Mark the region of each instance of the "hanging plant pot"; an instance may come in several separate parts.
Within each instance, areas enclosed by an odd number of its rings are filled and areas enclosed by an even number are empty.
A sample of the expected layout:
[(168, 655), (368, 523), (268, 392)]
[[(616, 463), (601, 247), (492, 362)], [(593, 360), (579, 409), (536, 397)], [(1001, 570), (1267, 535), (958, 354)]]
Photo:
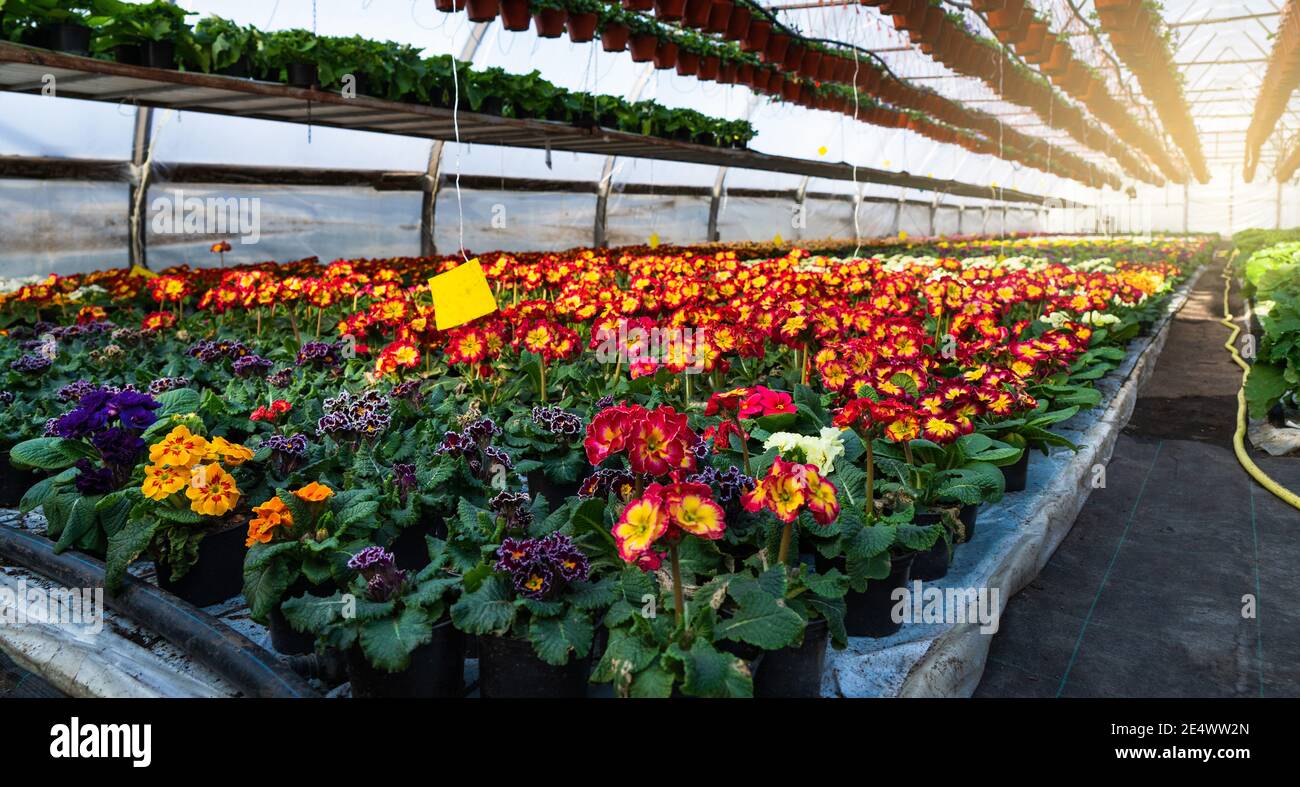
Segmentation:
[(713, 81), (718, 80), (721, 61), (719, 56), (715, 55), (709, 55), (700, 58), (699, 67), (697, 73), (699, 79), (706, 81)]
[(796, 44), (792, 38), (790, 46), (787, 49), (785, 57), (780, 64), (783, 70), (792, 74), (799, 71), (805, 52), (807, 48), (800, 44)]
[(508, 30), (516, 32), (525, 31), (529, 29), (531, 17), (531, 10), (528, 0), (499, 0), (500, 13), (503, 26)]
[(675, 42), (663, 40), (659, 40), (654, 53), (654, 63), (656, 69), (663, 70), (675, 68), (678, 59), (679, 47)]
[(534, 13), (534, 25), (539, 38), (559, 38), (564, 32), (567, 15), (565, 9), (543, 8)]
[(755, 18), (751, 19), (746, 35), (741, 44), (743, 51), (760, 53), (765, 52), (771, 37), (772, 22)]
[(824, 57), (823, 53), (810, 47), (806, 47), (803, 52), (799, 63), (797, 69), (799, 73), (810, 79), (817, 79), (819, 69), (823, 59), (830, 59)]
[(726, 34), (735, 5), (731, 0), (715, 0), (711, 4), (707, 22), (704, 28), (706, 32), (714, 34)]
[(746, 6), (733, 4), (728, 21), (725, 36), (728, 40), (737, 41), (745, 41), (753, 20), (752, 11)]
[(698, 73), (700, 62), (700, 57), (698, 53), (688, 50), (684, 50), (679, 48), (676, 65), (677, 73), (682, 76), (692, 76)]
[(435, 5), (438, 10), (445, 13), (449, 13), (462, 10), (466, 7), (466, 0), (435, 0)]
[(1024, 59), (1031, 64), (1040, 65), (1046, 62), (1051, 56), (1057, 44), (1057, 39), (1054, 34), (1048, 33), (1045, 37), (1040, 48), (1030, 54), (1025, 55)]
[(633, 62), (649, 62), (654, 59), (655, 54), (658, 44), (658, 38), (652, 34), (632, 33), (628, 42)]
[(684, 14), (687, 0), (654, 0), (654, 8), (656, 17), (665, 21), (676, 21), (682, 19)]
[(1016, 43), (1013, 48), (1021, 57), (1027, 57), (1037, 54), (1043, 48), (1047, 41), (1047, 35), (1049, 31), (1048, 24), (1036, 20), (1029, 25), (1027, 34), (1023, 40)]
[(601, 32), (602, 49), (608, 52), (623, 52), (627, 47), (630, 35), (630, 28), (620, 23), (609, 21)]
[(479, 642), (480, 695), (485, 699), (502, 698), (580, 698), (586, 696), (591, 661), (590, 656), (582, 659), (573, 658), (564, 666), (552, 666), (538, 658), (531, 643), (524, 639), (496, 636), (481, 636)]
[(356, 698), (387, 698), (391, 697), (432, 698), (461, 698), (464, 694), (464, 668), (465, 648), (463, 635), (447, 619), (433, 626), (433, 638), (429, 643), (416, 648), (411, 654), (409, 667), (400, 673), (389, 673), (374, 667), (370, 664), (359, 647), (355, 646), (348, 651), (348, 671), (352, 684), (352, 696)]
[(799, 100), (802, 90), (802, 84), (792, 79), (787, 77), (782, 84), (781, 90), (782, 100), (793, 103)]
[(756, 71), (752, 63), (741, 63), (735, 64), (736, 68), (736, 75), (735, 79), (736, 83), (747, 85), (752, 87)]
[(245, 54), (229, 66), (220, 69), (216, 72), (221, 75), (239, 78), (252, 78), (252, 67), (249, 57)]
[(766, 92), (773, 75), (773, 72), (767, 68), (755, 67), (753, 71), (752, 86), (756, 91)]
[(499, 0), (466, 0), (467, 15), (470, 21), (478, 23), (483, 22), (490, 22), (497, 18), (500, 8)]
[(246, 551), (247, 519), (234, 516), (229, 522), (226, 529), (206, 535), (199, 544), (197, 561), (180, 579), (172, 580), (170, 567), (162, 559), (156, 563), (157, 584), (160, 588), (198, 607), (210, 606), (234, 597), (242, 593), (243, 579), (243, 564)]
[(84, 56), (89, 56), (89, 52), (92, 30), (85, 25), (66, 23), (58, 23), (45, 26), (40, 29), (37, 39), (45, 48), (70, 54)]
[(594, 12), (571, 12), (567, 14), (566, 26), (570, 40), (574, 43), (585, 43), (594, 40), (598, 17)]
[(718, 68), (717, 81), (721, 84), (736, 84), (738, 81), (739, 64), (731, 61), (721, 61)]
[(786, 55), (789, 49), (791, 42), (790, 36), (783, 33), (773, 32), (768, 37), (767, 45), (764, 51), (763, 56), (764, 61), (768, 63), (779, 65), (783, 64)]
[(1071, 49), (1067, 43), (1060, 41), (1052, 48), (1050, 55), (1042, 65), (1041, 70), (1050, 76), (1064, 75), (1067, 71), (1072, 60)]
[(710, 13), (712, 4), (712, 0), (687, 0), (684, 10), (683, 17), (685, 24), (690, 27), (698, 29), (704, 28), (708, 23)]
[(655, 4), (654, 0), (622, 0), (623, 7), (629, 10), (640, 11), (648, 11), (654, 9)]

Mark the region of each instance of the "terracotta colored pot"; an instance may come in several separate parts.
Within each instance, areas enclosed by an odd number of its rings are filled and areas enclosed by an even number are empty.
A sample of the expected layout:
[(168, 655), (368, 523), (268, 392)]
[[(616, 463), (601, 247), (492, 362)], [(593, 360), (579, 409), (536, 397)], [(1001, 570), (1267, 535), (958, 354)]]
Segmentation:
[(1014, 50), (1022, 57), (1027, 57), (1036, 54), (1044, 47), (1049, 29), (1045, 22), (1035, 21), (1029, 25), (1027, 37), (1014, 45)]
[(683, 21), (687, 26), (698, 29), (705, 27), (708, 23), (709, 15), (712, 4), (712, 0), (687, 0), (683, 16)]
[(786, 51), (785, 57), (779, 62), (784, 71), (791, 73), (797, 72), (800, 68), (807, 48), (801, 44), (795, 43), (795, 39), (791, 39), (791, 42)]
[(564, 32), (567, 13), (564, 9), (542, 8), (534, 14), (535, 27), (538, 37), (545, 38), (559, 38)]
[(627, 47), (630, 35), (630, 28), (620, 23), (614, 22), (608, 22), (601, 34), (602, 48), (608, 52), (623, 52)]
[(651, 34), (634, 33), (630, 35), (629, 46), (631, 53), (631, 57), (634, 62), (650, 62), (654, 57), (658, 44), (658, 38)]
[(654, 9), (654, 0), (622, 0), (623, 7), (629, 10), (640, 11), (648, 11)]
[(821, 63), (824, 58), (823, 53), (808, 46), (803, 52), (798, 68), (799, 72), (805, 76), (816, 80)]
[(738, 78), (739, 64), (727, 61), (721, 61), (718, 70), (717, 81), (721, 84), (735, 84), (739, 81)]
[(783, 100), (789, 102), (798, 102), (802, 89), (802, 85), (798, 82), (792, 79), (786, 78), (781, 87), (781, 95)]
[(655, 15), (660, 19), (667, 21), (674, 21), (682, 19), (684, 13), (687, 0), (654, 0)]
[(435, 0), (435, 7), (440, 11), (446, 13), (463, 10), (466, 4), (466, 0)]
[(531, 18), (530, 8), (528, 0), (499, 0), (500, 14), (504, 28), (511, 31), (524, 31), (529, 29)]
[(1058, 42), (1056, 36), (1049, 32), (1045, 37), (1041, 46), (1036, 52), (1024, 56), (1025, 61), (1036, 65), (1044, 63), (1049, 59)]
[(682, 76), (691, 76), (698, 73), (701, 59), (699, 54), (692, 51), (679, 49), (676, 62), (676, 69), (678, 74)]
[(653, 59), (655, 68), (661, 70), (671, 69), (676, 67), (678, 60), (679, 52), (679, 48), (676, 42), (660, 40), (656, 47)]
[(719, 73), (721, 62), (720, 57), (716, 55), (701, 57), (697, 74), (699, 79), (706, 81), (714, 81), (718, 80)]
[(728, 40), (737, 41), (745, 40), (752, 21), (752, 13), (749, 7), (733, 5), (727, 25), (725, 36)]
[(790, 46), (791, 40), (789, 36), (783, 33), (773, 32), (768, 38), (767, 45), (763, 53), (763, 58), (765, 62), (777, 64), (782, 64)]
[(710, 9), (705, 31), (714, 34), (723, 34), (727, 33), (734, 6), (733, 0), (714, 0)]
[(473, 22), (489, 22), (493, 20), (498, 16), (499, 10), (499, 0), (467, 0), (466, 5), (468, 18)]
[(755, 70), (752, 64), (748, 63), (738, 63), (736, 66), (736, 82), (739, 84), (752, 85), (754, 78)]
[(765, 52), (767, 46), (771, 37), (772, 23), (766, 19), (751, 18), (746, 35), (741, 44), (742, 50), (748, 52)]
[(1072, 61), (1072, 52), (1069, 45), (1063, 41), (1058, 41), (1047, 60), (1042, 64), (1042, 71), (1050, 76), (1064, 75)]
[(566, 27), (570, 40), (575, 43), (585, 43), (594, 40), (598, 18), (596, 14), (591, 12), (580, 12), (567, 14)]

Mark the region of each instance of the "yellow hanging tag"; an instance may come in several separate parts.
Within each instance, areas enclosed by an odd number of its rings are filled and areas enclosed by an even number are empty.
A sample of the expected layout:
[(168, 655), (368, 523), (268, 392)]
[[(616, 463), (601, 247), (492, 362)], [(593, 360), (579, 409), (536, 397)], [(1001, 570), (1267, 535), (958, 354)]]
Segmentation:
[(899, 237), (900, 241), (906, 241), (908, 238), (908, 233), (905, 231), (899, 231)]
[(817, 152), (819, 156), (824, 156), (828, 153), (828, 148), (824, 145), (819, 147)]
[(130, 271), (130, 275), (149, 279), (155, 278), (159, 275), (138, 265), (133, 265)]
[(772, 242), (776, 245), (781, 245), (785, 243), (784, 239), (780, 233), (774, 235)]
[(446, 330), (466, 323), (496, 311), (498, 307), (478, 259), (475, 259), (430, 279), (429, 286), (435, 309), (437, 330)]
[(648, 243), (651, 249), (657, 248), (660, 242), (660, 238), (657, 233), (653, 233), (649, 236)]

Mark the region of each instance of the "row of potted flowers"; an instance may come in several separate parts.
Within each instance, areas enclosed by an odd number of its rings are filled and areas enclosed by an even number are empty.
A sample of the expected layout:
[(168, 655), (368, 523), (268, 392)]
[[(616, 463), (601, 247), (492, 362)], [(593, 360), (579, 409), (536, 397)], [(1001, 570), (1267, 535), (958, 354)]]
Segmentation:
[[(1135, 145), (1172, 178), (1181, 173), (1171, 166), (1162, 143), (1136, 120), (1111, 94), (1101, 76), (1076, 57), (1066, 37), (1052, 32), (1047, 24), (1025, 0), (974, 0), (973, 10), (983, 14), (997, 41), (984, 38), (971, 31), (961, 16), (944, 10), (943, 5), (923, 0), (870, 0), (866, 3), (892, 15), (896, 27), (907, 32), (921, 49), (956, 72), (979, 79), (1010, 100), (1032, 108), (1046, 124), (1068, 131), (1076, 140), (1115, 158), (1130, 176), (1159, 186), (1164, 183), (1127, 145)], [(1081, 113), (1051, 89), (1053, 83), (1086, 106), (1094, 116), (1111, 126), (1117, 138), (1104, 134)], [(1050, 78), (1049, 82), (1011, 58), (1003, 46), (1012, 47), (1019, 56)]]
[(1184, 77), (1174, 62), (1171, 31), (1162, 18), (1160, 5), (1152, 0), (1097, 0), (1096, 9), (1100, 22), (1117, 54), (1137, 79), (1144, 94), (1154, 105), (1165, 131), (1181, 149), (1193, 176), (1201, 183), (1209, 182), (1209, 173), (1197, 130), (1184, 93)]
[[(108, 271), (30, 285), (4, 299), (5, 427), (29, 436), (9, 451), (12, 465), (37, 472), (20, 508), (44, 511), (56, 547), (104, 556), (111, 591), (142, 556), (154, 559), (160, 584), (201, 604), (242, 593), (284, 652), (316, 648), (347, 660), (355, 694), (459, 694), (466, 648), (477, 648), (484, 696), (583, 694), (590, 680), (634, 696), (815, 695), (827, 644), (890, 632), (888, 589), (911, 577), (942, 577), (953, 547), (974, 535), (978, 506), (1022, 485), (1029, 449), (1069, 445), (1048, 427), (1101, 400), (1091, 383), (1124, 358), (1123, 344), (1153, 318), (1180, 269), (1165, 261), (895, 255), (871, 259), (786, 256), (745, 262), (725, 251), (584, 252), (498, 257), (484, 268), (502, 310), (451, 331), (436, 331), (425, 279), (454, 261), (408, 259), (249, 266), (219, 271), (174, 270), (155, 277)], [(1132, 248), (1139, 257), (1174, 247), (1193, 264), (1205, 244), (1188, 241)], [(1083, 256), (1088, 242), (1071, 240), (1059, 248)]]

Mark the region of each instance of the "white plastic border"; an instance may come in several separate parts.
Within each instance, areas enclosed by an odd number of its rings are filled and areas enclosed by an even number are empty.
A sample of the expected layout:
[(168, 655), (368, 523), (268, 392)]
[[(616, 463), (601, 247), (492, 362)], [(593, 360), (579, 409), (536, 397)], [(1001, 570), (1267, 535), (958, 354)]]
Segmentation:
[[(1096, 384), (1103, 394), (1102, 404), (1054, 428), (1082, 447), (1078, 453), (1058, 448), (1047, 458), (1036, 452), (1030, 464), (1027, 491), (1007, 494), (1001, 502), (981, 508), (973, 540), (955, 550), (953, 563), (946, 577), (922, 587), (951, 588), (998, 588), (999, 618), (1009, 599), (1037, 576), (1069, 531), (1090, 494), (1092, 467), (1108, 463), (1119, 434), (1131, 417), (1140, 389), (1151, 373), (1166, 340), (1172, 317), (1184, 306), (1205, 265), (1177, 289), (1151, 333), (1134, 341), (1123, 364)], [(983, 634), (977, 621), (964, 623), (906, 623), (898, 633), (885, 638), (851, 638), (845, 651), (828, 650), (821, 694), (827, 697), (971, 697), (981, 680), (993, 634)]]

